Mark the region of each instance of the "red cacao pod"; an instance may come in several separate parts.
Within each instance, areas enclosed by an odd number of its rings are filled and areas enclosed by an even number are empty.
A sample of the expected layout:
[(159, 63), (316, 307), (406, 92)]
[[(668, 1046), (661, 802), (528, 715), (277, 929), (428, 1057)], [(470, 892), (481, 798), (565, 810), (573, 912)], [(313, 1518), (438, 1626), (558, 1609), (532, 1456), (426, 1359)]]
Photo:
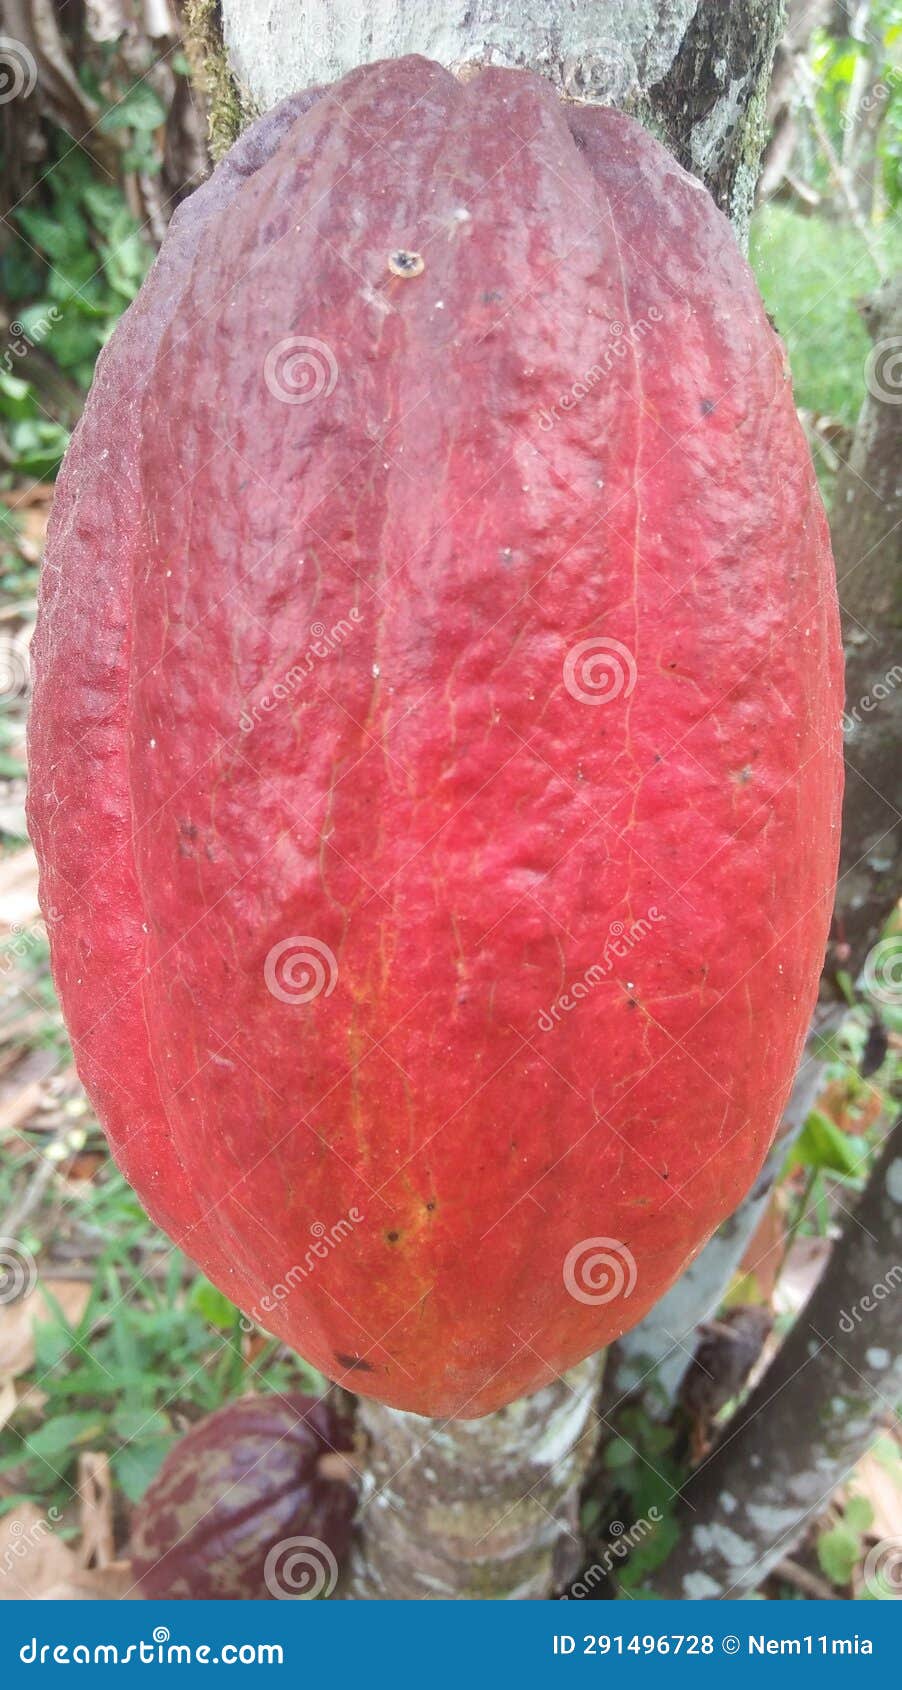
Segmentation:
[(287, 102), (255, 126), (176, 217), (155, 269), (106, 351), (60, 480), (36, 640), (31, 813), (59, 988), (81, 1072), (122, 1167), (154, 1217), (239, 1305), (351, 1388), (421, 1413), (478, 1416), (530, 1391), (639, 1320), (743, 1196), (773, 1139), (815, 998), (834, 884), (840, 801), (840, 649), (828, 531), (781, 352), (731, 230), (706, 193), (641, 127), (616, 112), (563, 102), (535, 75), (491, 69), (464, 83), (420, 58), (371, 66)]
[(330, 1402), (295, 1393), (241, 1398), (199, 1421), (172, 1449), (135, 1512), (130, 1549), (133, 1571), (142, 1595), (150, 1599), (246, 1600), (331, 1595), (338, 1576), (339, 1564), (348, 1547), (357, 1497), (349, 1479), (329, 1475), (328, 1462), (352, 1445), (350, 1427)]

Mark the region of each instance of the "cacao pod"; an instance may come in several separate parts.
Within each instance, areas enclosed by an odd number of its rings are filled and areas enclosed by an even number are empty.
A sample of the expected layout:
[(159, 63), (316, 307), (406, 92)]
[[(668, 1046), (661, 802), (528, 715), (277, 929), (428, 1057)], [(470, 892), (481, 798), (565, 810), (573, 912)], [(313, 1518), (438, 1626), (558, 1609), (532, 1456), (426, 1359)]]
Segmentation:
[(337, 1581), (339, 1564), (348, 1547), (357, 1495), (347, 1477), (329, 1476), (328, 1463), (351, 1446), (351, 1428), (330, 1402), (297, 1394), (242, 1397), (202, 1419), (173, 1447), (135, 1512), (130, 1549), (133, 1573), (143, 1596), (149, 1599), (247, 1600), (330, 1595)]
[(35, 645), (31, 812), (56, 977), (81, 1074), (122, 1168), (155, 1219), (244, 1310), (350, 1388), (423, 1414), (477, 1417), (538, 1386), (631, 1326), (659, 1298), (749, 1187), (775, 1134), (815, 999), (832, 898), (840, 815), (840, 647), (828, 531), (781, 351), (729, 226), (702, 189), (644, 129), (617, 112), (562, 101), (535, 75), (489, 68), (467, 82), (416, 57), (372, 66), (291, 99), (256, 124), (176, 217), (153, 272), (107, 348), (59, 482)]

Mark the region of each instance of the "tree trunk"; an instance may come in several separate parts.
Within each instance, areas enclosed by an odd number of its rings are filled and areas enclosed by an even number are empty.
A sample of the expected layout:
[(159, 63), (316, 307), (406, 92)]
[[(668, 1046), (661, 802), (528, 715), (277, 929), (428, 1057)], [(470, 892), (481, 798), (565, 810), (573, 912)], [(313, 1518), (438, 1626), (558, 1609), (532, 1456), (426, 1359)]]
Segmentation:
[[(782, 0), (750, 0), (741, 8), (679, 0), (546, 0), (488, 0), (482, 6), (425, 4), (423, 0), (374, 0), (363, 8), (331, 0), (221, 0), (222, 30), (237, 97), (246, 119), (306, 85), (334, 81), (360, 63), (417, 52), (455, 69), (477, 62), (536, 69), (568, 98), (611, 104), (631, 112), (659, 134), (729, 215), (740, 240), (746, 236), (764, 136), (764, 110), (772, 60), (782, 23)], [(598, 1379), (598, 1362), (589, 1360), (564, 1381), (485, 1420), (444, 1426), (369, 1403), (361, 1405), (361, 1420), (371, 1439), (372, 1483), (362, 1514), (362, 1550), (348, 1593), (357, 1597), (540, 1597), (550, 1590), (555, 1549), (573, 1525), (579, 1484), (592, 1450), (591, 1384)], [(220, 47), (208, 38), (214, 7), (196, 0), (191, 11), (207, 32), (204, 51), (215, 59)], [(233, 115), (227, 99), (224, 140)]]
[(361, 1519), (365, 1552), (357, 1558), (347, 1594), (359, 1598), (397, 1599), (540, 1598), (547, 1594), (552, 1570), (566, 1578), (567, 1544), (571, 1544), (573, 1565), (579, 1567), (578, 1493), (596, 1442), (597, 1417), (594, 1411), (604, 1357), (592, 1357), (543, 1390), (479, 1421), (429, 1421), (362, 1399), (358, 1419), (369, 1440), (369, 1460)]
[(866, 367), (867, 391), (848, 461), (838, 474), (831, 523), (841, 605), (846, 662), (846, 784), (840, 881), (827, 976), (842, 969), (856, 977), (861, 969), (876, 1003), (902, 1003), (902, 940), (878, 942), (889, 912), (902, 889), (902, 839), (899, 827), (902, 793), (898, 748), (902, 732), (902, 406), (902, 277), (885, 283), (862, 310), (875, 345)]
[[(61, 127), (97, 162), (103, 175), (121, 181), (131, 209), (158, 245), (175, 204), (203, 180), (208, 168), (201, 113), (196, 110), (188, 80), (179, 67), (180, 26), (175, 0), (107, 0), (95, 6), (60, 4), (58, 0), (3, 0), (3, 38), (0, 44), (0, 140), (4, 166), (3, 199), (13, 205), (36, 185), (50, 158), (51, 126)], [(152, 173), (136, 162), (127, 125), (109, 133), (102, 121), (106, 110), (115, 106), (130, 84), (140, 84), (155, 93), (166, 112), (159, 171)]]
[(358, 64), (417, 52), (453, 68), (478, 62), (538, 70), (567, 97), (616, 106), (635, 114), (660, 136), (684, 165), (703, 181), (744, 240), (753, 202), (765, 131), (766, 99), (773, 57), (783, 22), (783, 0), (744, 0), (742, 7), (697, 0), (508, 0), (488, 0), (479, 6), (423, 0), (373, 0), (353, 7), (337, 0), (221, 0), (223, 32), (231, 68), (247, 112), (264, 111), (303, 86), (334, 81)]
[(891, 1132), (854, 1216), (836, 1245), (818, 1286), (767, 1371), (722, 1442), (688, 1481), (683, 1493), (682, 1535), (669, 1561), (654, 1577), (655, 1595), (678, 1599), (735, 1596), (754, 1590), (781, 1559), (859, 1459), (883, 1419), (893, 1421), (902, 1386), (902, 1353), (899, 1349), (897, 1300), (902, 1271), (902, 1122)]

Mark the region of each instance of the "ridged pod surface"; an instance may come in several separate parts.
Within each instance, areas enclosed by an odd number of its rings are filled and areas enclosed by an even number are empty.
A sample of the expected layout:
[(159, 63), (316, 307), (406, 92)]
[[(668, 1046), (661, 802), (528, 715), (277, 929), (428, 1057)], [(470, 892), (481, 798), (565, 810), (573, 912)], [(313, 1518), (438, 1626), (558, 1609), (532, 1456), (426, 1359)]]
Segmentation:
[(256, 1600), (330, 1596), (350, 1540), (357, 1494), (348, 1477), (330, 1476), (329, 1460), (341, 1470), (341, 1455), (352, 1451), (352, 1429), (333, 1403), (294, 1393), (241, 1397), (202, 1419), (171, 1449), (136, 1510), (128, 1552), (136, 1585), (145, 1599)]
[(255, 126), (175, 218), (155, 269), (106, 350), (59, 482), (35, 648), (31, 813), (57, 981), (81, 1073), (122, 1167), (154, 1217), (240, 1306), (350, 1388), (423, 1414), (476, 1417), (536, 1388), (640, 1319), (743, 1196), (771, 1143), (813, 1006), (831, 906), (840, 809), (840, 650), (828, 532), (781, 351), (726, 220), (650, 135), (618, 112), (563, 102), (535, 75), (489, 68), (466, 82), (415, 58), (375, 65), (290, 100)]

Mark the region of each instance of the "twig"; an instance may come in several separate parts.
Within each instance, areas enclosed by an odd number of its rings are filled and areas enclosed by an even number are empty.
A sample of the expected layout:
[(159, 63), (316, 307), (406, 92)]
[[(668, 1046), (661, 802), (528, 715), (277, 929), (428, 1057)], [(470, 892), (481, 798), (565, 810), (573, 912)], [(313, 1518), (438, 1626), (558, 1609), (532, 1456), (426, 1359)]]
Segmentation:
[(864, 241), (881, 281), (886, 281), (889, 273), (881, 248), (875, 240), (863, 214), (852, 183), (851, 173), (838, 157), (818, 111), (809, 68), (797, 65), (794, 72), (795, 82), (809, 115), (815, 134), (827, 161), (831, 174), (846, 204), (851, 220)]
[(836, 1593), (827, 1582), (789, 1558), (784, 1558), (775, 1569), (775, 1575), (789, 1583), (809, 1597), (820, 1600), (836, 1600)]

